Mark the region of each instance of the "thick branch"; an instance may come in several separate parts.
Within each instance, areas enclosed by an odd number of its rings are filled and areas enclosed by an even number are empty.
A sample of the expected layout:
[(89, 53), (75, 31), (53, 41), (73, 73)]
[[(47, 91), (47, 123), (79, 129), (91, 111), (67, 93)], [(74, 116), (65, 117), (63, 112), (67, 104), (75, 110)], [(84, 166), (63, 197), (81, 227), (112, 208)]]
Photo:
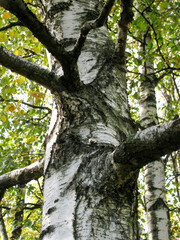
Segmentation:
[(68, 56), (66, 56), (66, 53), (62, 44), (58, 42), (57, 41), (54, 37), (52, 37), (46, 26), (41, 23), (33, 13), (29, 10), (27, 6), (23, 0), (1, 0), (0, 2), (0, 6), (4, 8), (9, 11), (17, 17), (33, 34), (47, 49), (56, 59), (60, 61), (65, 72), (67, 71), (67, 67), (69, 62), (68, 60)]
[(180, 149), (180, 119), (178, 119), (164, 124), (160, 124), (146, 129), (142, 131), (137, 133), (135, 136), (127, 138), (125, 142), (124, 142), (114, 151), (113, 155), (114, 163), (119, 164), (124, 166), (130, 164), (133, 170), (138, 169), (142, 167), (148, 163), (154, 161), (158, 159), (162, 156), (176, 150)]
[(34, 81), (51, 90), (53, 90), (55, 87), (57, 81), (59, 81), (58, 77), (53, 73), (31, 62), (26, 60), (19, 56), (17, 56), (12, 53), (1, 46), (0, 47), (0, 64), (14, 72), (15, 72), (29, 79)]
[(25, 184), (34, 179), (38, 179), (39, 178), (43, 175), (43, 171), (44, 161), (42, 160), (38, 161), (36, 161), (36, 162), (26, 167), (9, 172), (0, 176), (0, 192), (6, 189), (18, 184), (20, 185)]
[(118, 56), (118, 60), (121, 62), (119, 63), (125, 65), (126, 61), (125, 56), (126, 43), (127, 39), (128, 29), (129, 25), (132, 20), (134, 15), (132, 10), (133, 2), (132, 0), (122, 0), (121, 3), (122, 12), (121, 13), (121, 17), (118, 23), (118, 35), (116, 45), (116, 52)]
[(107, 0), (100, 14), (96, 20), (86, 22), (82, 27), (81, 30), (79, 37), (80, 38), (78, 38), (73, 51), (75, 57), (78, 58), (81, 52), (81, 50), (84, 45), (87, 36), (90, 31), (90, 30), (98, 28), (103, 26), (114, 4), (115, 0)]

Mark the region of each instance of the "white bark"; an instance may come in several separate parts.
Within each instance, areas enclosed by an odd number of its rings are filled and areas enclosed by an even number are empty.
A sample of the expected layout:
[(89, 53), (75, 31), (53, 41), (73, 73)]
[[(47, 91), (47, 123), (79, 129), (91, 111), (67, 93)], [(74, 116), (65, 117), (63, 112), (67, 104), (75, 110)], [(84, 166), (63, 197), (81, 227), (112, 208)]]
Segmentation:
[(164, 182), (165, 176), (163, 163), (160, 161), (155, 161), (157, 162), (149, 163), (147, 167), (146, 165), (145, 174), (145, 184), (146, 182), (145, 191), (145, 197), (147, 213), (149, 239), (156, 239), (165, 240), (165, 239), (169, 240), (169, 227), (168, 210), (168, 206), (166, 205), (165, 184)]
[[(155, 161), (146, 165), (145, 170), (145, 196), (146, 210), (148, 225), (148, 231), (149, 239), (152, 240), (156, 239), (159, 240), (170, 240), (169, 231), (169, 227), (168, 208), (166, 204), (165, 181), (165, 176), (163, 163), (159, 160), (160, 161)], [(141, 126), (145, 128), (153, 125), (158, 123), (157, 118), (157, 114), (155, 92), (155, 85), (153, 79), (153, 75), (149, 75), (146, 79), (140, 82), (140, 116)], [(154, 70), (153, 61), (146, 60), (144, 64), (143, 73), (145, 75), (152, 74)], [(151, 37), (150, 33), (145, 33), (144, 37), (145, 39), (143, 49), (145, 52), (149, 50), (146, 48), (147, 44), (151, 41)]]
[[(125, 69), (119, 64), (117, 54), (114, 58), (115, 48), (109, 37), (105, 25), (98, 29), (94, 29), (89, 33), (76, 65), (77, 57), (74, 48), (77, 44), (77, 40), (82, 26), (91, 20), (97, 19), (101, 1), (93, 0), (88, 1), (84, 0), (48, 0), (44, 1), (46, 11), (46, 27), (32, 14), (22, 0), (0, 1), (0, 5), (9, 10), (20, 19), (44, 45), (52, 55), (51, 60), (52, 71), (55, 75), (43, 70), (44, 79), (41, 84), (51, 89), (54, 96), (54, 103), (49, 131), (46, 138), (46, 146), (44, 176), (44, 197), (42, 231), (40, 239), (57, 240), (55, 239), (90, 240), (97, 239), (102, 240), (107, 239), (138, 240), (137, 219), (137, 196), (136, 183), (138, 169), (146, 164), (140, 161), (146, 154), (143, 148), (144, 145), (149, 152), (150, 148), (147, 143), (155, 150), (153, 157), (162, 155), (164, 148), (158, 149), (155, 143), (157, 139), (162, 140), (167, 146), (168, 142), (166, 137), (173, 138), (172, 133), (175, 135), (172, 145), (166, 149), (169, 151), (179, 146), (180, 121), (179, 120), (144, 130), (133, 137), (128, 138), (135, 130), (130, 116), (126, 88)], [(11, 174), (6, 177), (19, 183), (19, 178), (23, 172), (18, 172), (13, 179)], [(9, 68), (17, 71), (20, 64), (14, 69), (11, 61)], [(150, 92), (143, 90), (145, 100)], [(124, 27), (128, 26), (129, 22), (124, 21)], [(126, 36), (122, 36), (124, 40), (123, 47), (124, 49)], [(127, 12), (123, 10), (125, 18)], [(117, 53), (120, 46), (116, 46)], [(114, 1), (108, 0), (111, 5)], [(128, 1), (123, 1), (124, 6)], [(121, 38), (119, 33), (119, 44)], [(115, 164), (119, 166), (117, 170)]]
[[(78, 68), (80, 75), (81, 82), (84, 84), (79, 92), (55, 92), (55, 98), (56, 106), (53, 110), (49, 133), (48, 132), (45, 159), (45, 171), (43, 217), (41, 239), (46, 239), (51, 240), (60, 238), (63, 240), (70, 240), (77, 239), (81, 240), (102, 239), (137, 239), (137, 233), (136, 216), (131, 203), (135, 201), (134, 188), (126, 193), (119, 189), (117, 176), (112, 164), (112, 151), (126, 136), (133, 132), (132, 123), (130, 117), (126, 89), (125, 73), (109, 60), (113, 54), (113, 46), (110, 41), (106, 27), (101, 28), (90, 32), (81, 54), (78, 60)], [(66, 49), (71, 50), (80, 32), (80, 29), (87, 19), (87, 13), (97, 14), (97, 1), (84, 1), (46, 1), (45, 3), (51, 17), (46, 22), (52, 34), (61, 41), (63, 39)], [(55, 59), (52, 59), (52, 68), (60, 75), (62, 71), (59, 64)]]

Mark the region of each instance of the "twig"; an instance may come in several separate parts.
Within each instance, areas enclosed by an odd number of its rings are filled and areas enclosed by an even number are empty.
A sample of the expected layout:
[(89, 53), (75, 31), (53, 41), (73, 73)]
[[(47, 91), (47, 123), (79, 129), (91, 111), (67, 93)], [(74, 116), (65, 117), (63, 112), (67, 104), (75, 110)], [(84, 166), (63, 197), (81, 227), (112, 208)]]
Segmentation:
[(149, 11), (151, 6), (155, 1), (156, 0), (153, 0), (143, 11), (142, 13)]
[(143, 43), (143, 41), (134, 36), (130, 30), (128, 28), (128, 32), (131, 34), (129, 36), (131, 37), (141, 44)]
[[(50, 114), (52, 110), (50, 108), (41, 106), (36, 106), (22, 101), (21, 103), (20, 101), (20, 103), (30, 107), (33, 108), (38, 109), (42, 109), (47, 110)], [(18, 102), (21, 100), (16, 100), (12, 99), (6, 100), (1, 97), (3, 96), (0, 96), (0, 102), (4, 101), (9, 102)]]

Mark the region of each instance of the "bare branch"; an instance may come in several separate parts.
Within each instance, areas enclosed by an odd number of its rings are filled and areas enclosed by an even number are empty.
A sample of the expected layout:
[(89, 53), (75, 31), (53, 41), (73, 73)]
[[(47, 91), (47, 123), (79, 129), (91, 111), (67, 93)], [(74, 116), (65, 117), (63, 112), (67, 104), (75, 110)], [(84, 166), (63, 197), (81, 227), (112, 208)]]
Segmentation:
[[(51, 113), (52, 110), (50, 108), (42, 106), (38, 106), (27, 103), (22, 101), (21, 103), (20, 101), (20, 103), (35, 109), (41, 109), (49, 111), (48, 112), (48, 114)], [(6, 101), (7, 102), (19, 102), (20, 100), (11, 99), (7, 100), (3, 99), (3, 98), (0, 94), (0, 102)]]
[(43, 171), (44, 161), (42, 158), (41, 160), (37, 161), (30, 165), (29, 166), (6, 173), (1, 176), (0, 177), (0, 192), (11, 187), (15, 185), (20, 185), (25, 184), (34, 179), (38, 179), (39, 178), (43, 175)]
[(1, 46), (0, 47), (0, 64), (14, 72), (15, 72), (29, 79), (34, 81), (39, 84), (40, 84), (46, 88), (53, 90), (58, 86), (57, 82), (60, 81), (58, 78), (59, 77), (52, 72), (51, 72), (31, 62), (26, 60), (19, 56), (17, 56), (12, 53)]
[(180, 119), (177, 119), (164, 124), (155, 125), (137, 133), (135, 136), (128, 137), (125, 142), (124, 142), (114, 151), (113, 155), (114, 163), (118, 165), (128, 166), (129, 164), (133, 170), (138, 169), (142, 167), (148, 163), (154, 161), (158, 159), (162, 156), (176, 150), (180, 149)]
[(92, 21), (88, 21), (82, 26), (81, 31), (79, 37), (76, 42), (75, 46), (73, 50), (73, 55), (77, 60), (81, 52), (81, 50), (84, 45), (87, 36), (90, 31), (90, 30), (102, 27), (107, 19), (108, 16), (114, 4), (115, 0), (107, 0), (100, 14), (97, 19), (96, 19)]

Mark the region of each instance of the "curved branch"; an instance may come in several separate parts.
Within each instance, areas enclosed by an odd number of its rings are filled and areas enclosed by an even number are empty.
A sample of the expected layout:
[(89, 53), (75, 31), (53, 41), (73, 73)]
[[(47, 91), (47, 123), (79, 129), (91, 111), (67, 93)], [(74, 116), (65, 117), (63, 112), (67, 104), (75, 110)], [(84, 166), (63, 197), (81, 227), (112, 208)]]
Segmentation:
[(14, 170), (10, 172), (6, 173), (1, 176), (0, 177), (0, 192), (13, 186), (18, 184), (20, 185), (25, 184), (34, 179), (36, 179), (40, 178), (43, 174), (44, 159), (42, 159), (40, 160), (35, 162), (30, 165), (23, 168)]
[(58, 80), (59, 82), (58, 76), (53, 73), (29, 61), (28, 61), (21, 57), (15, 55), (1, 46), (0, 47), (0, 64), (9, 69), (13, 72), (15, 72), (29, 79), (34, 81), (39, 84), (40, 84), (46, 88), (53, 90), (56, 88), (55, 86), (57, 82)]
[(167, 154), (173, 151), (180, 149), (180, 119), (177, 119), (164, 124), (155, 125), (137, 133), (135, 136), (128, 137), (121, 145), (117, 147), (113, 154), (114, 163), (121, 165), (126, 166), (130, 165), (133, 170), (138, 169), (144, 166), (148, 163), (154, 161), (158, 159), (162, 156)]

